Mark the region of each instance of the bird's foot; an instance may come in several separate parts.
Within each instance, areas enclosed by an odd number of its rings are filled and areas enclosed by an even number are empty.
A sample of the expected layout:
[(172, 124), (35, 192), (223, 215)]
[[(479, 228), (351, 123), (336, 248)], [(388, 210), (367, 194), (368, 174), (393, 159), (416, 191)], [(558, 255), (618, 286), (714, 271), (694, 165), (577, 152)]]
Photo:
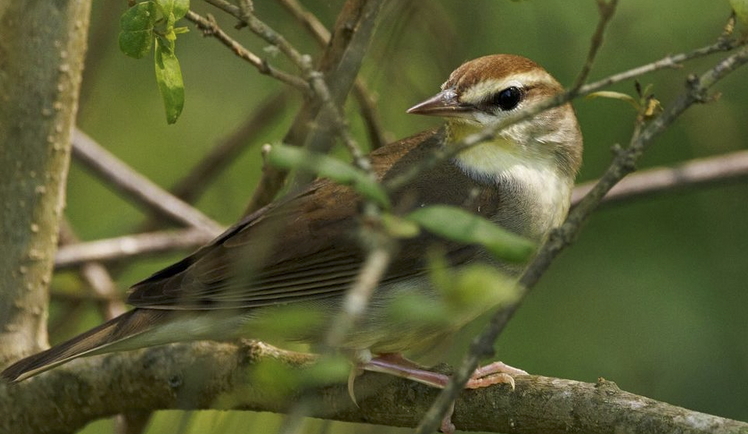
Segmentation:
[[(353, 391), (353, 383), (356, 377), (365, 371), (370, 371), (384, 373), (415, 381), (433, 387), (443, 389), (451, 379), (448, 375), (426, 370), (414, 362), (399, 354), (393, 353), (379, 355), (368, 360), (359, 362), (352, 372), (348, 384), (349, 394), (356, 403)], [(501, 362), (494, 362), (490, 364), (476, 369), (465, 386), (466, 389), (476, 389), (498, 384), (509, 384), (514, 391), (515, 387), (514, 375), (529, 375), (526, 371), (512, 367)], [(442, 421), (441, 431), (447, 434), (454, 433), (455, 427), (451, 422), (451, 416), (454, 410), (454, 402), (448, 413)]]

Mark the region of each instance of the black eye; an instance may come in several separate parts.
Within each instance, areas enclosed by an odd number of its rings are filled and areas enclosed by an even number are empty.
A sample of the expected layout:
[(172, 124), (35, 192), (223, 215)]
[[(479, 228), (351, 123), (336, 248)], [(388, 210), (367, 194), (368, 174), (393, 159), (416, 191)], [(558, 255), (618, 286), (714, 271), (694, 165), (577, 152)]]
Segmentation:
[(523, 95), (521, 90), (514, 86), (502, 90), (494, 95), (491, 100), (493, 105), (498, 106), (501, 110), (506, 111), (512, 110), (518, 105), (521, 100)]

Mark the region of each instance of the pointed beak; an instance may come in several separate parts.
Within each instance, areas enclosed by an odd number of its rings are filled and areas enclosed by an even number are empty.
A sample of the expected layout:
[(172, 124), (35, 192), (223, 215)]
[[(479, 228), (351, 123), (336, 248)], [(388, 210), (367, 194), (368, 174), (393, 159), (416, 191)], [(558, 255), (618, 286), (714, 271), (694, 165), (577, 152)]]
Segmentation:
[(407, 113), (433, 116), (450, 117), (466, 117), (468, 113), (472, 113), (475, 109), (474, 105), (459, 103), (457, 94), (452, 87), (437, 94), (431, 98), (416, 105), (407, 110)]

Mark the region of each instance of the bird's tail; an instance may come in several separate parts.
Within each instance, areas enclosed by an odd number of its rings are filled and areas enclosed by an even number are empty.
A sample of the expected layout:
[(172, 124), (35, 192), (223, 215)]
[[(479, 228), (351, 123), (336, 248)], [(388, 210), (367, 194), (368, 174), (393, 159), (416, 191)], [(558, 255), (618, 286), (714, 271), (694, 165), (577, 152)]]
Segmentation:
[(4, 379), (8, 381), (21, 381), (79, 357), (113, 351), (115, 346), (120, 350), (121, 345), (114, 345), (121, 343), (150, 329), (154, 325), (161, 322), (167, 312), (158, 310), (142, 309), (134, 309), (69, 340), (44, 351), (25, 358), (8, 367), (0, 375)]

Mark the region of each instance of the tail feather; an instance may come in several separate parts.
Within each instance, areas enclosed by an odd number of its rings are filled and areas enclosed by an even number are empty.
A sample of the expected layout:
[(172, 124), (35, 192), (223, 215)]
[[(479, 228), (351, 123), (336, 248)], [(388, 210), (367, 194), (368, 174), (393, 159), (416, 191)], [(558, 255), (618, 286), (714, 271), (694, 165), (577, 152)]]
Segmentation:
[(91, 355), (107, 352), (116, 344), (143, 333), (159, 322), (167, 313), (166, 311), (143, 309), (134, 309), (82, 334), (42, 352), (25, 358), (8, 367), (0, 375), (4, 379), (8, 381), (21, 381), (28, 378), (82, 356)]

